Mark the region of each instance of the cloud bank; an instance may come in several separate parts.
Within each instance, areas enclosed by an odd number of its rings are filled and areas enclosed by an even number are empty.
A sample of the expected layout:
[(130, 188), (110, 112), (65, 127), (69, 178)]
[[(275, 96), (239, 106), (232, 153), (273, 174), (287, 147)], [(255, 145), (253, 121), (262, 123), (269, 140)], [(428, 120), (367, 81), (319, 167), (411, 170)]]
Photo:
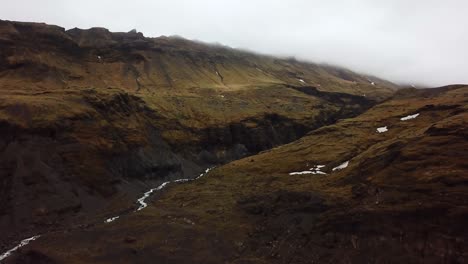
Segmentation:
[(468, 0), (387, 0), (383, 1), (367, 0), (334, 0), (322, 1), (290, 0), (286, 1), (272, 0), (168, 0), (164, 1), (138, 0), (129, 1), (105, 0), (68, 0), (23, 0), (9, 1), (5, 0), (0, 11), (0, 19), (49, 23), (68, 28), (106, 27), (112, 31), (127, 31), (136, 28), (147, 36), (176, 35), (207, 42), (217, 42), (237, 48), (241, 48), (272, 55), (290, 56), (309, 61), (339, 65), (360, 72), (371, 74), (400, 83), (437, 86), (455, 83), (468, 83)]

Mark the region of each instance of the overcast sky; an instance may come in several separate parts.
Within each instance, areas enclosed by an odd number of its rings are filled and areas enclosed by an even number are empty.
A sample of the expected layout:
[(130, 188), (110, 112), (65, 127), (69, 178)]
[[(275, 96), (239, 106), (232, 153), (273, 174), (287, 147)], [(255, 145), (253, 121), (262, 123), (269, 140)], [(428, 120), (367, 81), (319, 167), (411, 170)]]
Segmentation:
[(108, 28), (112, 31), (128, 31), (134, 28), (148, 36), (176, 35), (208, 42), (215, 42), (268, 54), (294, 56), (299, 59), (340, 65), (359, 72), (372, 74), (397, 82), (435, 86), (456, 83), (468, 83), (468, 0), (263, 0), (135, 0), (129, 1), (109, 0), (1, 0), (0, 19), (9, 20), (43, 22), (59, 25), (68, 29), (73, 27), (86, 28), (97, 26)]

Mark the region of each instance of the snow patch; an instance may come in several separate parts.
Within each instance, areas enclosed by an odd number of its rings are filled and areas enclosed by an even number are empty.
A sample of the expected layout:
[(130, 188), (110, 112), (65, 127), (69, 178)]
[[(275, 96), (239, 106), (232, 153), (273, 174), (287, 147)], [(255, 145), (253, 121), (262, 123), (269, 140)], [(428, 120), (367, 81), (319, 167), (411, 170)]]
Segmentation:
[(384, 133), (388, 131), (388, 130), (387, 126), (383, 126), (385, 127), (381, 127), (377, 128), (377, 132), (380, 133)]
[(417, 118), (420, 114), (418, 112), (417, 114), (411, 115), (409, 115), (400, 119), (402, 121), (406, 121), (408, 120)]
[(326, 173), (321, 171), (321, 168), (325, 167), (325, 165), (316, 165), (306, 171), (294, 172), (289, 173), (289, 175), (297, 175), (314, 174), (326, 174)]
[(312, 171), (314, 175), (315, 174), (321, 174), (326, 175), (326, 173), (319, 170), (315, 170), (317, 171)]
[(345, 169), (347, 166), (348, 168), (349, 162), (350, 161), (347, 161), (338, 166), (332, 169), (332, 171), (335, 171)]
[(317, 165), (313, 166), (311, 169), (310, 167), (310, 171), (314, 172), (312, 173), (315, 174), (325, 174), (327, 173), (320, 171), (322, 170), (320, 169), (325, 167), (325, 165)]
[(302, 79), (298, 79), (300, 82), (305, 84), (306, 82)]
[(40, 236), (41, 235), (36, 235), (38, 236), (35, 236), (22, 240), (18, 245), (11, 249), (1, 255), (0, 256), (0, 261), (1, 261), (5, 259), (11, 255), (14, 252), (20, 248), (25, 246), (29, 244), (30, 242), (35, 240), (39, 238)]
[(114, 216), (116, 217), (112, 217), (105, 220), (104, 223), (110, 223), (118, 219), (120, 216)]
[(313, 172), (311, 171), (302, 171), (300, 172), (292, 172), (288, 174), (291, 175), (300, 175), (309, 174), (313, 174)]

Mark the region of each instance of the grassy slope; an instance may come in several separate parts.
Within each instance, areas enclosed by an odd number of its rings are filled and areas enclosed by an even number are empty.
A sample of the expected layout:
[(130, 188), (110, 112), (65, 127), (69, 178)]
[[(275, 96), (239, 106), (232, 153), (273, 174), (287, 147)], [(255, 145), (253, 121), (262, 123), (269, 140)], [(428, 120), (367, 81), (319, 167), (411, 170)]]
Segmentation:
[[(220, 167), (196, 182), (172, 186), (156, 197), (150, 207), (141, 212), (129, 215), (110, 225), (102, 225), (68, 234), (54, 234), (46, 236), (32, 245), (36, 255), (67, 263), (114, 263), (117, 259), (123, 263), (153, 261), (168, 263), (290, 263), (360, 263), (364, 262), (409, 263), (465, 262), (467, 249), (465, 220), (468, 214), (466, 152), (467, 148), (468, 86), (403, 93), (393, 99), (378, 105), (356, 118), (342, 120), (336, 124), (318, 129), (297, 141)], [(318, 164), (324, 164), (327, 175), (288, 175), (293, 171), (301, 171)], [(349, 168), (334, 172), (330, 169), (349, 159)], [(419, 118), (400, 122), (401, 117), (420, 112)], [(388, 125), (389, 131), (380, 135), (375, 128)]]
[[(373, 79), (378, 85), (372, 86), (367, 77), (347, 70), (254, 54), (224, 47), (202, 44), (178, 38), (147, 38), (135, 33), (112, 33), (104, 29), (78, 30), (65, 30), (56, 26), (41, 24), (0, 21), (0, 173), (0, 230), (3, 235), (0, 239), (0, 247), (8, 247), (11, 242), (24, 236), (60, 226), (69, 226), (76, 213), (88, 216), (119, 203), (126, 204), (142, 191), (166, 178), (191, 177), (205, 166), (222, 163), (294, 140), (312, 129), (334, 122), (338, 118), (356, 115), (394, 92), (395, 85), (381, 80)], [(297, 90), (301, 88), (308, 90), (319, 89), (319, 94), (311, 95)]]
[[(114, 147), (122, 141), (125, 149), (144, 145), (148, 140), (148, 126), (157, 129), (165, 142), (177, 149), (187, 148), (210, 144), (208, 136), (214, 133), (214, 138), (227, 146), (215, 151), (215, 155), (222, 156), (223, 149), (237, 143), (231, 127), (241, 125), (243, 131), (259, 130), (263, 134), (265, 117), (277, 116), (291, 127), (284, 138), (280, 136), (272, 142), (263, 142), (249, 151), (254, 151), (289, 141), (298, 137), (306, 131), (344, 115), (359, 113), (367, 105), (345, 105), (331, 102), (293, 90), (287, 86), (306, 86), (297, 79), (302, 78), (310, 85), (315, 85), (320, 90), (361, 95), (367, 93), (370, 99), (378, 100), (389, 96), (395, 86), (384, 81), (373, 87), (365, 77), (345, 70), (257, 55), (219, 46), (211, 46), (182, 39), (164, 37), (153, 39), (144, 38), (141, 34), (125, 33), (111, 33), (104, 29), (78, 30), (65, 31), (59, 27), (41, 24), (0, 21), (0, 45), (3, 51), (0, 55), (0, 120), (9, 126), (32, 134), (44, 131), (70, 138), (101, 152), (119, 152), (122, 148)], [(100, 167), (84, 161), (84, 167)], [(109, 136), (109, 131), (116, 131), (117, 137)], [(126, 102), (134, 105), (126, 108)], [(131, 98), (122, 101), (117, 98)]]
[[(0, 45), (4, 51), (0, 56), (0, 77), (1, 101), (0, 117), (9, 122), (33, 127), (40, 121), (42, 126), (68, 118), (77, 117), (95, 110), (83, 103), (89, 93), (99, 95), (104, 98), (125, 93), (139, 97), (162, 119), (169, 120), (159, 127), (167, 127), (165, 123), (179, 123), (183, 128), (165, 131), (163, 136), (167, 141), (190, 140), (197, 136), (187, 132), (212, 127), (220, 127), (251, 118), (259, 119), (266, 115), (275, 114), (303, 123), (323, 112), (327, 115), (337, 112), (341, 106), (330, 104), (320, 99), (291, 90), (288, 86), (311, 86), (323, 91), (340, 92), (361, 96), (374, 100), (380, 100), (391, 95), (396, 86), (383, 80), (372, 79), (378, 85), (372, 86), (368, 77), (343, 69), (253, 54), (221, 46), (214, 46), (174, 37), (146, 38), (136, 33), (111, 33), (105, 29), (75, 30), (66, 31), (56, 26), (41, 24), (0, 21)], [(10, 112), (11, 107), (23, 115)]]

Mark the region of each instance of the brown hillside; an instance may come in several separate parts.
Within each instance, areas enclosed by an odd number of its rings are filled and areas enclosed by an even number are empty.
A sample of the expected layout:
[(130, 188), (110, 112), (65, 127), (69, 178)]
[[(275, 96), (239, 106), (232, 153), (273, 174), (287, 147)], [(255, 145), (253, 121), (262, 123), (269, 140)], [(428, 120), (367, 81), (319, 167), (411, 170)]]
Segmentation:
[[(322, 127), (291, 143), (217, 168), (204, 177), (191, 183), (173, 184), (159, 195), (154, 196), (152, 204), (144, 211), (123, 215), (118, 221), (67, 232), (44, 235), (10, 262), (42, 260), (46, 263), (279, 263), (466, 263), (468, 250), (466, 220), (468, 216), (467, 193), (468, 169), (466, 165), (468, 105), (468, 86), (455, 86), (422, 91), (410, 90), (402, 91), (392, 99), (376, 106), (358, 117), (342, 120), (333, 125)], [(326, 165), (319, 170), (327, 174), (312, 174), (292, 175), (288, 173), (308, 170), (316, 165)], [(341, 170), (332, 170), (347, 161), (349, 165)], [(376, 129), (386, 126), (389, 131), (379, 134)], [(400, 118), (418, 114), (417, 118), (405, 120)]]
[(363, 76), (344, 69), (254, 54), (221, 46), (203, 44), (176, 37), (146, 38), (139, 32), (114, 33), (102, 28), (64, 30), (60, 27), (44, 24), (0, 21), (0, 233), (0, 247), (8, 247), (15, 241), (26, 236), (86, 223), (96, 215), (128, 208), (141, 193), (167, 179), (192, 178), (207, 167), (224, 163), (298, 139), (309, 131), (361, 113), (392, 94), (396, 86), (388, 82)]

